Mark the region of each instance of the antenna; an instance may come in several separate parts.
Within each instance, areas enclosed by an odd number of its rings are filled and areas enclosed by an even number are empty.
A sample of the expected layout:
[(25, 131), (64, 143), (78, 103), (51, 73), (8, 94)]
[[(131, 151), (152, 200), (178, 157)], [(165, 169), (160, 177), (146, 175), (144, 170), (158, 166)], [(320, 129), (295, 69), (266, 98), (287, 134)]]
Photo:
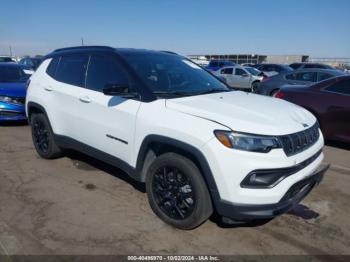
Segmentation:
[(10, 57), (12, 57), (12, 47), (10, 46), (9, 45)]
[(84, 46), (84, 38), (81, 38), (81, 45)]

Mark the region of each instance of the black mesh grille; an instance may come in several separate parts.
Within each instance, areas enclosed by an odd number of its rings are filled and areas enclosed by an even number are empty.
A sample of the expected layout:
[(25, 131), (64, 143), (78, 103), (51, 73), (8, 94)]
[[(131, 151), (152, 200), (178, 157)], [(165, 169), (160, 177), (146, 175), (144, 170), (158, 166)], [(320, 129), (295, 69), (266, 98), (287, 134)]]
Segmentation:
[(292, 134), (281, 136), (280, 135), (280, 140), (284, 150), (284, 151), (288, 157), (289, 156), (296, 154), (305, 150), (315, 144), (316, 142), (319, 138), (319, 126), (317, 122), (315, 125), (308, 129), (307, 130)]

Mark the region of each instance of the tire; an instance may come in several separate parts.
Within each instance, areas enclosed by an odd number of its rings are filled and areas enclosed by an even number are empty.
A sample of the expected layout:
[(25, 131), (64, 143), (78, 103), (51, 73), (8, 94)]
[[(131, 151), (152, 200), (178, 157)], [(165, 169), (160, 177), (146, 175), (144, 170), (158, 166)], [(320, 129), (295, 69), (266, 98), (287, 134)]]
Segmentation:
[(33, 143), (37, 152), (40, 157), (47, 159), (52, 159), (60, 157), (62, 154), (61, 150), (55, 142), (53, 132), (50, 125), (49, 121), (45, 115), (41, 113), (37, 114), (33, 114), (30, 121), (32, 134)]
[(165, 153), (154, 160), (147, 172), (146, 183), (146, 189), (150, 206), (155, 214), (166, 223), (180, 229), (190, 230), (197, 227), (209, 218), (213, 211), (211, 199), (205, 182), (197, 166), (189, 159), (181, 155), (174, 153)]
[(257, 93), (258, 88), (260, 83), (259, 81), (256, 81), (252, 83), (251, 88), (251, 92), (253, 93)]

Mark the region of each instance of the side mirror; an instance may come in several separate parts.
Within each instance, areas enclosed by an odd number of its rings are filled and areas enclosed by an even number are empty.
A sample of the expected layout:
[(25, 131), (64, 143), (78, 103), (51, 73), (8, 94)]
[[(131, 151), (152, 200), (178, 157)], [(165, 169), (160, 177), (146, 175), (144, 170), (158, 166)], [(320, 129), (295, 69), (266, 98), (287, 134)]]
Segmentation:
[(104, 90), (103, 88), (103, 92), (105, 95), (112, 96), (120, 96), (124, 98), (134, 98), (138, 96), (138, 94), (134, 92), (130, 92), (128, 84), (106, 84)]

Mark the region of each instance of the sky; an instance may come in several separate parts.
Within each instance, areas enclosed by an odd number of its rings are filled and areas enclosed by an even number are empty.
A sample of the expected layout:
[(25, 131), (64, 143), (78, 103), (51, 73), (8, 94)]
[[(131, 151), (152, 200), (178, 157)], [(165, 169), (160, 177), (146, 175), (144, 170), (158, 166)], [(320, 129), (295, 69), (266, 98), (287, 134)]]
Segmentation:
[(223, 54), (232, 53), (281, 55), (286, 54), (303, 54), (315, 57), (350, 57), (350, 25), (349, 21), (350, 0), (0, 0), (0, 54), (9, 54), (9, 45), (16, 56), (26, 55), (46, 54), (56, 48), (80, 45), (83, 37), (85, 45), (103, 45), (161, 50), (170, 50), (184, 55), (195, 54)]

